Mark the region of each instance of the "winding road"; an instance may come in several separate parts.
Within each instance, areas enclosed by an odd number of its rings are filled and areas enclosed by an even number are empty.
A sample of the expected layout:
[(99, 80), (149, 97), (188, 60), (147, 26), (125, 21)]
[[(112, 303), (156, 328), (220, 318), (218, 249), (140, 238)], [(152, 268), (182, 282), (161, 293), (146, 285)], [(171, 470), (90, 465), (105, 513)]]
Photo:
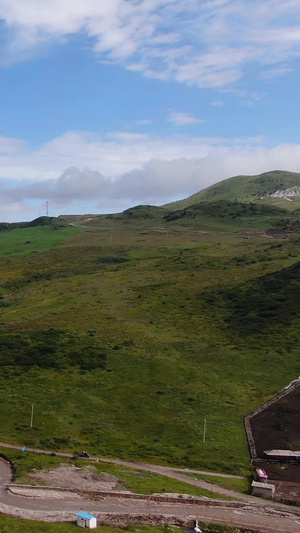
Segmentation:
[[(100, 501), (84, 500), (76, 499), (69, 494), (64, 500), (56, 494), (50, 498), (20, 496), (12, 493), (7, 487), (11, 482), (12, 476), (10, 464), (0, 458), (0, 513), (23, 518), (50, 521), (74, 521), (76, 514), (81, 507), (86, 511), (96, 515), (100, 521), (107, 521), (119, 518), (130, 521), (146, 521), (152, 518), (160, 518), (162, 523), (168, 519), (174, 523), (179, 519), (185, 522), (197, 518), (200, 522), (222, 522), (226, 524), (252, 528), (256, 530), (270, 532), (300, 533), (300, 510), (262, 500), (246, 495), (227, 490), (215, 485), (191, 478), (188, 474), (205, 472), (194, 470), (180, 469), (116, 460), (97, 458), (90, 458), (91, 461), (102, 461), (152, 472), (183, 481), (192, 485), (206, 488), (244, 501), (236, 502), (221, 502), (202, 500), (192, 504), (183, 500), (179, 503), (170, 501), (160, 502), (149, 499), (139, 500), (132, 495), (129, 499), (109, 495)], [(0, 443), (1, 447), (17, 449), (21, 450), (21, 447)], [(27, 449), (27, 452), (44, 453), (51, 454), (42, 450)], [(63, 457), (70, 457), (70, 454), (56, 454)]]

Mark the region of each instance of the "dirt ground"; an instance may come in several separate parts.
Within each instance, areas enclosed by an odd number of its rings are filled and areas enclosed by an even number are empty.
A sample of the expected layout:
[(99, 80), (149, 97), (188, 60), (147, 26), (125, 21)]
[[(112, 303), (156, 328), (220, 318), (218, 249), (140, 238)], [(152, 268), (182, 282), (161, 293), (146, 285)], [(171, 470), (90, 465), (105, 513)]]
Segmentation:
[(266, 470), (271, 481), (276, 480), (276, 498), (300, 504), (300, 464), (274, 463), (266, 460), (264, 450), (279, 449), (300, 450), (300, 387), (298, 387), (279, 400), (250, 419), (253, 437), (255, 442), (256, 450), (260, 461), (254, 462), (254, 466), (258, 466)]
[(95, 467), (91, 465), (89, 465), (83, 468), (79, 468), (73, 465), (66, 465), (62, 464), (57, 468), (50, 470), (44, 470), (31, 473), (29, 476), (34, 485), (44, 485), (48, 486), (82, 490), (107, 491), (120, 490), (124, 490), (124, 484), (116, 477), (107, 473), (98, 474)]
[(270, 406), (251, 418), (251, 426), (258, 456), (263, 457), (264, 450), (277, 449), (283, 449), (300, 450), (300, 387), (298, 387)]

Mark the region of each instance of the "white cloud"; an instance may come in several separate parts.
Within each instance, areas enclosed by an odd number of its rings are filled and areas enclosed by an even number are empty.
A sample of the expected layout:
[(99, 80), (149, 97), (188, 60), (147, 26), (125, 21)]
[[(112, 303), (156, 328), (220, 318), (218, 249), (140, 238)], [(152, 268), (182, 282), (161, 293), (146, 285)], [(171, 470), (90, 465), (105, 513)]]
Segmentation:
[(181, 126), (185, 126), (194, 124), (202, 122), (204, 122), (204, 120), (199, 119), (192, 115), (188, 113), (178, 112), (179, 111), (170, 110), (168, 117), (169, 122), (170, 122), (175, 125)]
[(99, 171), (112, 179), (116, 179), (124, 173), (141, 166), (153, 158), (169, 160), (179, 157), (195, 157), (201, 155), (211, 146), (228, 141), (221, 138), (191, 138), (180, 136), (167, 138), (150, 136), (150, 135), (132, 132), (111, 132), (102, 137), (91, 133), (69, 132), (60, 137), (56, 138), (37, 149), (31, 149), (21, 141), (2, 138), (2, 152), (0, 139), (0, 179), (15, 180), (42, 180), (56, 177), (63, 169), (75, 166), (82, 168), (87, 166)]
[(284, 144), (272, 147), (266, 146), (264, 137), (224, 139), (176, 136), (170, 138), (152, 137), (131, 132), (115, 132), (103, 138), (90, 134), (71, 132), (48, 143), (36, 150), (32, 149), (19, 140), (0, 138), (0, 219), (33, 218), (38, 215), (36, 205), (49, 200), (52, 214), (78, 212), (83, 208), (89, 212), (106, 212), (118, 210), (140, 203), (149, 203), (160, 204), (190, 195), (211, 184), (234, 175), (243, 174), (255, 174), (274, 169), (300, 171), (300, 145)]
[[(251, 107), (253, 106), (265, 98), (266, 93), (260, 92), (253, 92), (245, 90), (231, 89), (220, 89), (219, 92), (221, 93), (228, 94), (234, 97), (239, 105), (247, 106)], [(265, 75), (267, 71), (263, 74), (265, 78), (270, 77), (274, 77), (275, 74), (270, 73), (271, 76)]]
[(164, 80), (171, 80), (203, 87), (221, 87), (242, 79), (249, 64), (253, 73), (253, 66), (264, 72), (269, 69), (272, 75), (287, 73), (300, 53), (300, 0), (234, 0), (117, 0), (27, 0), (0, 0), (0, 18), (3, 22), (2, 31), (2, 63), (27, 59), (29, 53), (37, 53), (38, 49), (53, 43), (61, 43), (71, 35), (80, 34), (86, 37), (87, 43), (102, 60), (115, 62), (129, 69), (143, 72), (146, 76)]

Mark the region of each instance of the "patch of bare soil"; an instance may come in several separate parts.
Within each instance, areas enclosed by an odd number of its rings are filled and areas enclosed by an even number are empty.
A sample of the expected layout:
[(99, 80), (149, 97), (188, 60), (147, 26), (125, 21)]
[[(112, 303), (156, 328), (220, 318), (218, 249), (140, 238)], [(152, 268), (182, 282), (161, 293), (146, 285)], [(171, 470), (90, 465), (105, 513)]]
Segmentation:
[(288, 462), (284, 460), (278, 461), (272, 461), (265, 456), (264, 451), (273, 449), (296, 450), (300, 450), (300, 436), (299, 432), (300, 422), (300, 388), (299, 386), (274, 402), (251, 418), (250, 422), (257, 453), (259, 459), (253, 461), (253, 465), (266, 470), (269, 476), (270, 482), (276, 486), (275, 499), (286, 503), (291, 503), (295, 505), (300, 505), (300, 462)]
[(124, 483), (121, 482), (117, 477), (107, 473), (103, 473), (99, 474), (94, 466), (87, 466), (84, 468), (80, 468), (73, 465), (66, 465), (62, 464), (57, 468), (50, 470), (43, 470), (32, 473), (29, 476), (34, 483), (35, 484), (80, 490), (107, 491), (120, 490), (125, 489)]
[(251, 424), (253, 436), (255, 443), (258, 456), (264, 458), (264, 450), (277, 449), (283, 449), (300, 450), (300, 437), (299, 433), (300, 421), (300, 387), (298, 387), (286, 395), (279, 399), (268, 407), (255, 415), (251, 419)]
[(276, 488), (275, 497), (276, 501), (289, 502), (295, 504), (299, 506), (300, 504), (300, 484), (298, 483), (283, 481), (272, 481)]

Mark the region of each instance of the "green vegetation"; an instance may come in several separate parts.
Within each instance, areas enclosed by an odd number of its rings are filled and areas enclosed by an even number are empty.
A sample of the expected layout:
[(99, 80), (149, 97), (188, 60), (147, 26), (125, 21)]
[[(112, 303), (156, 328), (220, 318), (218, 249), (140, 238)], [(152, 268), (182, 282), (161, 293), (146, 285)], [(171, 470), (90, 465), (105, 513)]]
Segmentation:
[(223, 200), (216, 202), (203, 202), (175, 211), (171, 211), (164, 215), (165, 222), (172, 222), (180, 220), (181, 223), (186, 222), (191, 222), (191, 220), (195, 223), (198, 218), (201, 223), (205, 220), (217, 219), (219, 224), (239, 224), (239, 229), (246, 228), (251, 229), (254, 227), (259, 230), (260, 226), (265, 228), (267, 223), (272, 227), (278, 227), (287, 226), (291, 223), (289, 219), (283, 220), (279, 220), (280, 216), (289, 215), (287, 211), (283, 209), (262, 204), (231, 202)]
[(154, 206), (144, 205), (139, 205), (134, 207), (133, 207), (124, 211), (123, 213), (123, 217), (127, 217), (129, 219), (151, 219), (159, 217), (163, 214), (164, 208)]
[(203, 294), (203, 298), (215, 309), (215, 305), (222, 306), (226, 314), (225, 323), (230, 323), (231, 327), (236, 330), (239, 335), (266, 333), (268, 330), (280, 333), (282, 326), (287, 326), (292, 323), (299, 314), (300, 310), (300, 303), (299, 299), (300, 289), (300, 263), (298, 262), (291, 266), (274, 273), (266, 274), (255, 279), (229, 289)]
[(29, 481), (28, 474), (37, 470), (42, 470), (60, 466), (60, 464), (69, 462), (68, 460), (61, 457), (40, 454), (30, 453), (0, 447), (0, 457), (4, 457), (5, 459), (9, 460), (13, 467), (14, 473), (14, 480), (18, 483), (26, 483)]
[[(73, 523), (49, 523), (27, 520), (22, 520), (1, 515), (0, 518), (0, 529), (1, 533), (54, 533), (70, 533), (78, 531), (78, 526)], [(184, 530), (168, 526), (160, 527), (154, 527), (132, 523), (122, 528), (100, 525), (97, 529), (98, 532), (103, 533), (124, 533), (124, 531), (129, 531), (133, 533), (177, 533)], [(209, 533), (244, 533), (251, 533), (251, 531), (247, 529), (247, 531), (239, 528), (233, 528), (216, 524), (211, 524), (206, 526), (206, 531)]]
[(19, 229), (5, 229), (0, 232), (0, 257), (3, 257), (13, 255), (21, 255), (33, 253), (37, 253), (41, 251), (48, 250), (63, 244), (64, 240), (69, 238), (83, 231), (82, 228), (66, 227), (65, 224), (57, 225), (56, 224), (48, 225), (44, 224), (35, 226), (34, 225)]
[[(197, 205), (175, 220), (166, 221), (166, 209), (139, 206), (133, 210), (139, 217), (126, 214), (71, 218), (74, 225), (55, 230), (52, 225), (1, 231), (0, 236), (0, 395), (1, 441), (57, 451), (85, 449), (91, 454), (209, 469), (213, 471), (249, 474), (249, 460), (242, 419), (300, 374), (299, 350), (300, 342), (299, 314), (300, 286), (298, 280), (300, 256), (298, 229), (267, 232), (271, 227), (278, 228), (286, 216), (278, 208), (255, 204), (241, 205), (225, 199), (218, 205), (215, 201), (207, 207)], [(29, 428), (32, 403), (34, 407), (34, 428)], [(204, 418), (207, 422), (206, 443), (202, 440)], [(37, 253), (31, 253), (32, 247), (25, 240), (33, 240)]]
[[(78, 527), (75, 523), (50, 523), (42, 522), (31, 520), (24, 520), (10, 517), (4, 515), (0, 515), (0, 529), (1, 533), (60, 533), (70, 533), (78, 531)], [(107, 527), (103, 529), (103, 533), (106, 531), (108, 533), (118, 533), (117, 529)]]
[(111, 464), (100, 463), (96, 463), (97, 472), (106, 472), (114, 475), (123, 482), (125, 489), (138, 494), (152, 494), (156, 493), (160, 494), (164, 493), (187, 494), (197, 496), (204, 496), (210, 498), (227, 500), (231, 499), (215, 492), (193, 486), (183, 482), (163, 476), (144, 471), (119, 466)]
[[(51, 368), (59, 370), (66, 370), (70, 366), (75, 366), (82, 370), (91, 370), (99, 368), (105, 369), (107, 356), (105, 350), (106, 348), (101, 340), (93, 334), (85, 334), (77, 335), (67, 332), (50, 328), (49, 330), (43, 331), (36, 331), (22, 334), (0, 334), (0, 366), (7, 369), (12, 367), (16, 370), (23, 371), (33, 366), (41, 368)], [(0, 308), (2, 302), (0, 297)]]
[(251, 483), (253, 478), (251, 477), (242, 479), (234, 478), (226, 478), (215, 476), (203, 475), (195, 474), (191, 474), (191, 477), (205, 481), (209, 483), (214, 483), (214, 484), (226, 489), (235, 491), (247, 494), (250, 494), (251, 490)]

